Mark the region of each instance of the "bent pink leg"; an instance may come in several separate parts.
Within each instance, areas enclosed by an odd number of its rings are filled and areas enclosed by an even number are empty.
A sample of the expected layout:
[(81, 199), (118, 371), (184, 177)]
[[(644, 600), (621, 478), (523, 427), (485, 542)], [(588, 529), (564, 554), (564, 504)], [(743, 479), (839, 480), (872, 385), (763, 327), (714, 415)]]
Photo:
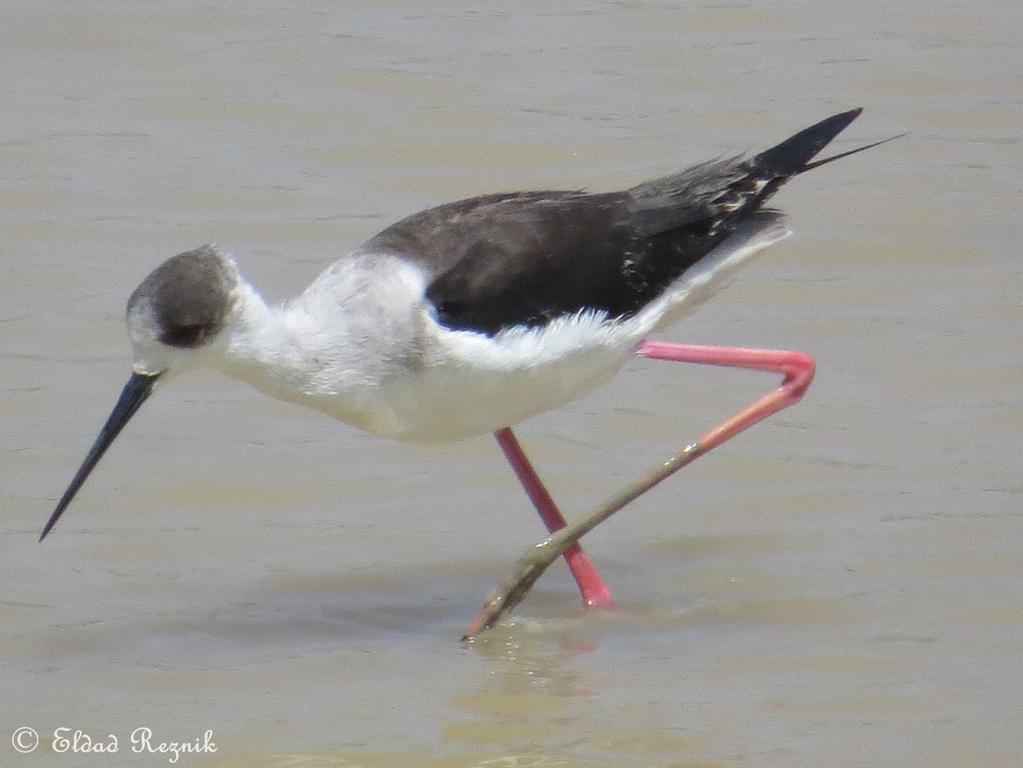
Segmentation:
[(713, 429), (631, 485), (625, 487), (576, 522), (563, 527), (523, 556), (512, 573), (503, 581), (471, 626), (464, 639), (471, 639), (494, 624), (505, 613), (519, 603), (546, 568), (581, 537), (639, 496), (696, 459), (757, 423), (799, 401), (814, 378), (815, 362), (808, 356), (798, 352), (703, 346), (644, 341), (637, 347), (636, 355), (653, 359), (733, 367), (779, 373), (784, 377), (781, 385)]
[(660, 360), (705, 364), (773, 372), (785, 376), (780, 386), (728, 420), (702, 436), (696, 445), (700, 446), (699, 456), (706, 453), (736, 435), (777, 412), (797, 403), (803, 396), (813, 380), (816, 362), (809, 356), (800, 352), (675, 344), (666, 342), (643, 341), (636, 350), (637, 356)]
[[(511, 429), (504, 428), (494, 433), (496, 439), (524, 489), (551, 534), (565, 527), (566, 522), (546, 488), (543, 484)], [(583, 602), (586, 607), (614, 607), (614, 599), (609, 589), (595, 567), (577, 542), (573, 542), (563, 553), (569, 568), (578, 585)]]

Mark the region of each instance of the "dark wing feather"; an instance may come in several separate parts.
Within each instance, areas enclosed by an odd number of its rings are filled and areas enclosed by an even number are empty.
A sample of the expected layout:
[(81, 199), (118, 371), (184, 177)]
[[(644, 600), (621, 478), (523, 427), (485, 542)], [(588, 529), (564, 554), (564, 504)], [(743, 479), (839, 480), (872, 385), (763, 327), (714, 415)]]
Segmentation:
[(473, 198), (419, 213), (392, 226), (366, 244), (371, 249), (392, 249), (422, 266), (432, 278), (425, 296), (435, 305), (439, 321), (449, 327), (493, 334), (510, 325), (538, 326), (586, 307), (609, 309), (622, 301), (605, 295), (627, 291), (621, 283), (620, 264), (634, 241), (629, 228), (623, 224), (626, 194), (588, 195), (576, 192), (529, 192)]
[(860, 113), (856, 110), (831, 117), (749, 160), (738, 157), (713, 160), (621, 192), (602, 194), (562, 191), (488, 195), (448, 204), (410, 216), (380, 233), (366, 244), (367, 249), (392, 250), (421, 265), (431, 279), (425, 296), (435, 306), (438, 320), (448, 327), (494, 334), (514, 324), (540, 328), (556, 318), (586, 310), (604, 311), (610, 317), (626, 317), (640, 310), (750, 218), (785, 181), (805, 169), (809, 160)]

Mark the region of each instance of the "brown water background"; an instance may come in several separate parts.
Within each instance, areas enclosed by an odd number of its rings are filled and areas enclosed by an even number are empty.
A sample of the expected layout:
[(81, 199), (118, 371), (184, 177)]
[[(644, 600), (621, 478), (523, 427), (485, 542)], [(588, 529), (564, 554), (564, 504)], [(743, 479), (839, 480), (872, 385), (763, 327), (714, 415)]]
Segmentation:
[[(7, 766), (166, 766), (168, 756), (131, 754), (128, 734), (149, 725), (158, 741), (193, 741), (211, 728), (219, 752), (178, 764), (216, 766), (588, 766), (888, 766), (906, 768), (1023, 766), (1023, 253), (1023, 5), (1013, 2), (663, 2), (3, 3), (0, 9), (0, 310), (2, 494), (0, 552), (0, 764)], [(797, 233), (746, 270), (730, 288), (664, 337), (681, 341), (800, 349), (816, 356), (820, 374), (805, 401), (688, 469), (585, 539), (623, 606), (618, 614), (582, 616), (567, 572), (559, 563), (509, 622), (470, 648), (456, 641), (486, 591), (542, 530), (491, 439), (423, 449), (377, 440), (209, 373), (186, 376), (163, 388), (129, 426), (50, 539), (37, 545), (39, 529), (99, 429), (130, 369), (121, 312), (130, 290), (166, 256), (217, 240), (271, 300), (293, 296), (330, 261), (403, 214), (457, 197), (525, 187), (619, 188), (721, 153), (762, 148), (825, 116), (860, 104), (867, 110), (836, 145), (839, 150), (909, 130), (907, 138), (800, 178), (777, 197)], [(520, 436), (572, 517), (774, 384), (768, 377), (637, 361), (593, 396), (522, 425)], [(118, 755), (53, 754), (48, 742), (59, 726), (120, 739)], [(8, 738), (20, 725), (36, 728), (44, 743), (33, 755), (17, 755)]]

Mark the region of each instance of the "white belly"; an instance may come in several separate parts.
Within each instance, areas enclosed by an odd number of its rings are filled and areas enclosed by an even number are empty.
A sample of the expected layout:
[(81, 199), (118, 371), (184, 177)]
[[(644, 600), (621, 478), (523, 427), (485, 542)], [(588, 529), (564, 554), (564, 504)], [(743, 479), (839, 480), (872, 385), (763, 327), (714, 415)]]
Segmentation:
[(610, 325), (589, 314), (573, 319), (558, 321), (543, 329), (509, 332), (490, 337), (476, 333), (439, 330), (429, 343), (421, 365), (392, 376), (362, 398), (356, 424), (365, 430), (401, 440), (420, 442), (452, 441), (491, 432), (574, 400), (609, 380), (627, 362), (644, 333), (635, 320)]

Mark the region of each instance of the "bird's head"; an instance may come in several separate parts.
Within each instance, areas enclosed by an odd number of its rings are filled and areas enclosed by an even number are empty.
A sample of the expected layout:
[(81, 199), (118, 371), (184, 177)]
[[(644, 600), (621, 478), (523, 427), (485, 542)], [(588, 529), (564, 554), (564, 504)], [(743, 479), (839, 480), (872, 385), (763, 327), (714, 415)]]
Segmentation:
[(146, 277), (129, 298), (126, 313), (126, 323), (133, 350), (133, 369), (136, 374), (150, 377), (171, 376), (196, 365), (206, 351), (214, 346), (230, 314), (240, 277), (233, 261), (208, 244), (196, 250), (181, 253), (167, 260)]
[(147, 276), (129, 298), (126, 313), (126, 323), (133, 350), (133, 371), (104, 427), (43, 529), (40, 541), (49, 533), (109, 446), (160, 381), (195, 366), (215, 348), (234, 307), (241, 280), (234, 262), (210, 245), (171, 257)]

